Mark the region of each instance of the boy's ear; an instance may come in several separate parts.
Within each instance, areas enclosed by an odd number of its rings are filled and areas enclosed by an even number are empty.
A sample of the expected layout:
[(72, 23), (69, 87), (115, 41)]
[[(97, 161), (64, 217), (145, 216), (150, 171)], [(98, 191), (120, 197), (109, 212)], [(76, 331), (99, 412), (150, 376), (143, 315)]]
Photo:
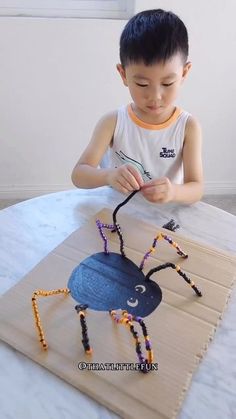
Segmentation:
[(117, 64), (116, 67), (120, 75), (125, 86), (128, 86), (127, 82), (125, 69), (121, 64)]
[(184, 80), (187, 76), (192, 66), (192, 64), (190, 61), (186, 63), (183, 68), (182, 80)]

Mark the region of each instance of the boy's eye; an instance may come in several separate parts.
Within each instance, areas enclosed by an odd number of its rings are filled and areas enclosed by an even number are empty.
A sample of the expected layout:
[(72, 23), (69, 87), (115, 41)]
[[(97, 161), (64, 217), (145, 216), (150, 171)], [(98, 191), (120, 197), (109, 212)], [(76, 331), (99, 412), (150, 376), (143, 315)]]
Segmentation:
[(136, 83), (137, 86), (142, 87), (147, 87), (149, 85), (145, 84)]
[(168, 87), (174, 84), (174, 82), (170, 82), (172, 83), (163, 83), (164, 88), (165, 87)]

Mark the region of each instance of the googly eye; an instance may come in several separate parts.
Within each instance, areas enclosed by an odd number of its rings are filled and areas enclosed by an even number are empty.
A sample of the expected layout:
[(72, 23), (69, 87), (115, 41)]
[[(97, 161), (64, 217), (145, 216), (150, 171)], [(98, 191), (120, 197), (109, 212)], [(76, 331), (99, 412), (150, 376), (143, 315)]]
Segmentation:
[(138, 304), (138, 299), (130, 298), (131, 299), (127, 300), (127, 305), (131, 307), (136, 307)]
[(145, 292), (146, 291), (146, 287), (143, 285), (136, 285), (135, 288), (136, 291), (141, 293), (141, 294)]

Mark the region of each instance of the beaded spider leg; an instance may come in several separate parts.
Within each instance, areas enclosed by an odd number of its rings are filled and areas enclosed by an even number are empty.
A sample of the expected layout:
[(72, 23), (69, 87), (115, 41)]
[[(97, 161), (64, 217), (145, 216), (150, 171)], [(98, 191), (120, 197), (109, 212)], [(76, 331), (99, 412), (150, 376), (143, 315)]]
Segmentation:
[(88, 305), (86, 304), (75, 305), (75, 310), (76, 310), (80, 317), (80, 321), (82, 332), (82, 342), (84, 349), (87, 354), (91, 354), (92, 353), (92, 349), (91, 349), (87, 332), (87, 326), (85, 316), (86, 310), (88, 307)]
[[(111, 310), (109, 313), (115, 322), (119, 324), (122, 324), (128, 327), (135, 340), (135, 344), (136, 352), (138, 357), (139, 365), (141, 366), (140, 370), (143, 372), (148, 372), (149, 370), (148, 365), (152, 364), (153, 360), (153, 352), (147, 330), (146, 326), (142, 318), (138, 316), (134, 316), (130, 314), (125, 310), (121, 311), (121, 316), (118, 316), (115, 310)], [(137, 322), (141, 326), (143, 335), (144, 336), (145, 346), (147, 353), (147, 358), (145, 358), (142, 352), (141, 343), (138, 332), (134, 328), (133, 322)]]
[(108, 241), (103, 231), (103, 228), (109, 229), (113, 232), (117, 232), (120, 242), (120, 252), (123, 257), (126, 257), (124, 250), (124, 242), (120, 225), (117, 223), (117, 219), (116, 217), (117, 213), (121, 207), (125, 205), (138, 191), (133, 191), (125, 200), (116, 207), (112, 215), (113, 221), (113, 225), (111, 224), (105, 224), (100, 222), (100, 220), (96, 220), (96, 224), (97, 226), (102, 239), (104, 242), (104, 253), (109, 254), (108, 247)]
[(67, 288), (63, 288), (61, 289), (54, 290), (48, 291), (42, 290), (38, 290), (33, 293), (32, 300), (32, 307), (35, 321), (35, 325), (38, 331), (39, 336), (39, 340), (41, 344), (43, 349), (46, 350), (48, 349), (48, 345), (45, 339), (40, 317), (38, 307), (37, 301), (37, 297), (45, 297), (54, 295), (63, 294), (68, 295), (71, 291)]
[(178, 274), (184, 279), (187, 284), (189, 284), (199, 298), (200, 297), (202, 296), (202, 293), (192, 280), (181, 270), (179, 266), (173, 263), (167, 262), (167, 263), (160, 265), (150, 270), (147, 274), (145, 278), (147, 280), (151, 279), (150, 278), (154, 273), (167, 268), (171, 268), (177, 271)]
[(97, 226), (102, 239), (104, 242), (104, 252), (105, 254), (109, 254), (108, 247), (108, 240), (106, 236), (103, 231), (103, 227), (104, 228), (114, 231), (115, 226), (111, 224), (109, 224), (101, 223), (97, 218), (96, 223)]
[(151, 247), (145, 254), (139, 267), (141, 271), (142, 270), (143, 270), (145, 262), (155, 250), (158, 240), (162, 240), (163, 239), (167, 241), (170, 245), (176, 249), (177, 249), (177, 254), (181, 256), (183, 258), (188, 258), (188, 255), (184, 252), (183, 251), (177, 243), (173, 241), (171, 237), (163, 233), (158, 233), (156, 237), (154, 239)]

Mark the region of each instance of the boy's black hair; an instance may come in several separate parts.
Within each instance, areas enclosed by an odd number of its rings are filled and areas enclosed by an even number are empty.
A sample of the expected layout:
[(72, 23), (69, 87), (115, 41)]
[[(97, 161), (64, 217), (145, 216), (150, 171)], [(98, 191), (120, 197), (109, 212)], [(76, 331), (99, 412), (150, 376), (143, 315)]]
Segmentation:
[(120, 59), (121, 63), (124, 67), (128, 64), (142, 62), (146, 65), (150, 65), (156, 62), (164, 62), (179, 52), (182, 55), (184, 64), (186, 62), (188, 55), (188, 35), (187, 30), (183, 22), (178, 16), (171, 12), (160, 9), (153, 9), (140, 12), (131, 18), (126, 25), (120, 37)]

